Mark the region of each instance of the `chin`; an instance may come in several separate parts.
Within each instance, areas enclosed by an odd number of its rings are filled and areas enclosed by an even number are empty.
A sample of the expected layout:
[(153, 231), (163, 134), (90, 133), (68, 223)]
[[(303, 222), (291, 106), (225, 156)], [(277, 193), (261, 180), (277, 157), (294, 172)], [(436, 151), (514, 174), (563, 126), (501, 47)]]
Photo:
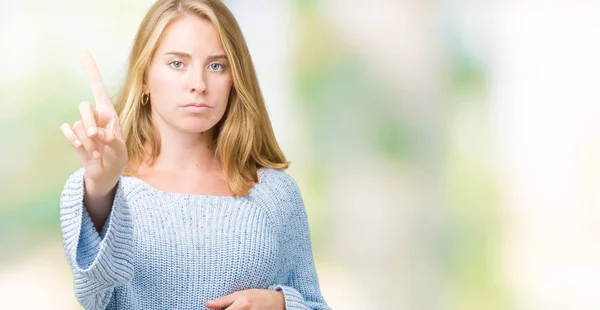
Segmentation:
[(201, 124), (181, 124), (184, 126), (179, 126), (180, 129), (185, 132), (192, 133), (200, 133), (209, 131), (213, 128), (215, 124), (205, 124), (199, 123)]

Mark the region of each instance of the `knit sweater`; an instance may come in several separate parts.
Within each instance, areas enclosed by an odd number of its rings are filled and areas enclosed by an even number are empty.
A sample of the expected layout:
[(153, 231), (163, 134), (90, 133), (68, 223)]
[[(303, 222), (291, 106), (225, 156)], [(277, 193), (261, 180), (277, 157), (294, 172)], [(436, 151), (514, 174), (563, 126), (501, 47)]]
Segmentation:
[(86, 309), (207, 309), (203, 303), (240, 291), (254, 288), (280, 291), (284, 294), (286, 309), (330, 309), (321, 294), (312, 254), (306, 211), (298, 188), (294, 180), (285, 172), (264, 168), (259, 170), (259, 182), (253, 187), (248, 196), (221, 196), (182, 194), (161, 191), (134, 177), (121, 176), (118, 182), (112, 208), (101, 232), (97, 232), (83, 203), (85, 170), (81, 168), (68, 178), (60, 196), (60, 219), (65, 253), (74, 277), (74, 288), (76, 299)]

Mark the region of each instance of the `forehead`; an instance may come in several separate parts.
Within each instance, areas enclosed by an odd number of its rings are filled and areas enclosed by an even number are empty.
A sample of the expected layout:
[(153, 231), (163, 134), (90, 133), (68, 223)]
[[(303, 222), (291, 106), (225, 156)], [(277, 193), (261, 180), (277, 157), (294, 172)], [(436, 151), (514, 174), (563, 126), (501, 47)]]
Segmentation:
[(204, 55), (208, 55), (223, 51), (223, 49), (218, 34), (211, 22), (198, 16), (186, 13), (172, 21), (165, 29), (162, 35), (157, 49), (158, 53), (174, 51), (182, 52), (197, 56)]

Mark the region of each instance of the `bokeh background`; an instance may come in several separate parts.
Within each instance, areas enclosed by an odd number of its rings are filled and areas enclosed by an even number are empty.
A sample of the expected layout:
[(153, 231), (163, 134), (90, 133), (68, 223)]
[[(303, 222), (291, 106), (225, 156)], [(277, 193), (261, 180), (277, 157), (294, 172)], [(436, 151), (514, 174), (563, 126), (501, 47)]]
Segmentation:
[[(323, 295), (333, 309), (544, 309), (600, 309), (600, 35), (599, 1), (485, 0), (274, 0), (228, 1), (241, 26), (250, 48), (278, 139), (292, 165), (288, 171), (299, 183), (309, 215), (312, 241)], [(71, 147), (64, 141), (58, 126), (76, 121), (78, 101), (93, 99), (77, 54), (82, 48), (93, 52), (111, 95), (116, 95), (124, 73), (126, 60), (136, 29), (152, 1), (132, 0), (32, 0), (16, 1), (0, 0), (0, 299), (1, 309), (80, 309), (73, 295), (71, 274), (65, 260), (59, 226), (58, 198), (65, 180), (80, 165)]]

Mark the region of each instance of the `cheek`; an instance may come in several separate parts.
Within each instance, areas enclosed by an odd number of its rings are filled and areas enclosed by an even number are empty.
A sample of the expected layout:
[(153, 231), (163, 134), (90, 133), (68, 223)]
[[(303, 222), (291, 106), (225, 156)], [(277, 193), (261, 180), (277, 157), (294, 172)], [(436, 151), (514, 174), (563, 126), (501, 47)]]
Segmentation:
[(232, 81), (230, 77), (221, 77), (217, 79), (216, 78), (214, 84), (214, 89), (213, 89), (217, 98), (226, 102), (229, 96), (231, 89), (232, 85)]
[(148, 75), (148, 85), (152, 96), (156, 99), (162, 98), (171, 94), (175, 87), (178, 83), (179, 77), (175, 75), (172, 71), (167, 68), (158, 67), (151, 70)]

